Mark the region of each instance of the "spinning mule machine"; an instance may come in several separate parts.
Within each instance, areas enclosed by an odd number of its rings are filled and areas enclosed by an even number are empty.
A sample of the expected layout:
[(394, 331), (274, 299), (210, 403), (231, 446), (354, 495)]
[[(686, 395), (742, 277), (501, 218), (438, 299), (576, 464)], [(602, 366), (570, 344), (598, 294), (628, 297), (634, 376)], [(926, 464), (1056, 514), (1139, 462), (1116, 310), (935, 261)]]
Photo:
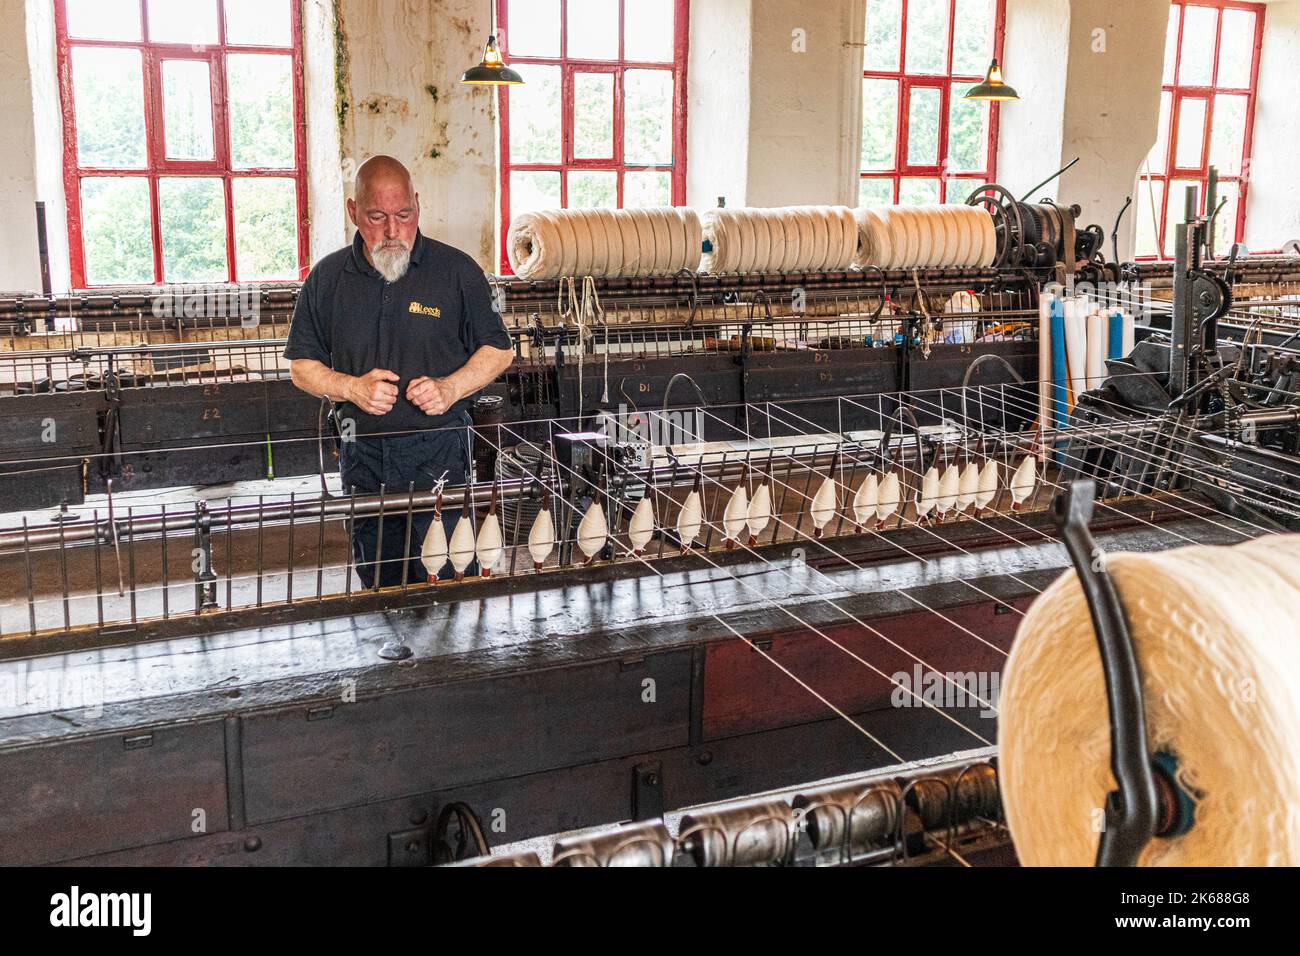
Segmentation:
[[(0, 300), (9, 338), (1, 375), (4, 599), (0, 614), (0, 789), (4, 807), (0, 862), (480, 864), (491, 848), (592, 826), (555, 844), (555, 865), (765, 865), (1014, 862), (998, 781), (998, 683), (1015, 635), (1034, 601), (1072, 564), (1054, 499), (1091, 481), (1095, 544), (1109, 553), (1234, 544), (1296, 525), (1299, 503), (1292, 295), (1296, 259), (1201, 260), (1193, 222), (1183, 260), (1166, 269), (1106, 262), (1099, 228), (1078, 229), (1072, 206), (1020, 203), (992, 184), (961, 207), (533, 213), (511, 225), (512, 276), (490, 280), (517, 359), (475, 405), (468, 484), (357, 493), (339, 485), (333, 409), (294, 390), (279, 352), (297, 289), (268, 286), (239, 319), (187, 318), (185, 301), (160, 311), (148, 291)], [(420, 551), (397, 588), (363, 589), (354, 576), (346, 523), (367, 516)], [(1071, 379), (1075, 362), (1052, 351), (1096, 315), (1119, 314), (1119, 354)], [(460, 514), (450, 533), (412, 540), (415, 515)], [(489, 856), (488, 865), (535, 865), (537, 855)], [(1088, 281), (1097, 292), (1043, 290)]]

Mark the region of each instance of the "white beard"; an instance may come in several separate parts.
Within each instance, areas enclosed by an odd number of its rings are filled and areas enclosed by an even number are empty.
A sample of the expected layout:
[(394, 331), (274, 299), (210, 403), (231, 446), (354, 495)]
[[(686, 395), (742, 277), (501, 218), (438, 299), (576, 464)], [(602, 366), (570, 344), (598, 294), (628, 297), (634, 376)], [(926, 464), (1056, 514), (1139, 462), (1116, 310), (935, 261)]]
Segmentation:
[(408, 270), (410, 258), (410, 248), (404, 244), (395, 245), (391, 244), (386, 245), (380, 244), (370, 248), (372, 264), (388, 283), (394, 283), (401, 279)]

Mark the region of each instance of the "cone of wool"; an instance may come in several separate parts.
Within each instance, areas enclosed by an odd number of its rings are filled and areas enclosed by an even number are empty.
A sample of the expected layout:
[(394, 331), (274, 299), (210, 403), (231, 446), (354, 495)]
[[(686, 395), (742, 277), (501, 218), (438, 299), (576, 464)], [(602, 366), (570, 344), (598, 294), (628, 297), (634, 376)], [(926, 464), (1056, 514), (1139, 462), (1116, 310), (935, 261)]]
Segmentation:
[[(1176, 757), (1180, 784), (1196, 803), (1194, 826), (1184, 835), (1150, 840), (1139, 859), (1141, 865), (1300, 865), (1300, 647), (1295, 623), (1300, 614), (1300, 535), (1272, 535), (1231, 547), (1192, 546), (1156, 554), (1115, 554), (1105, 561), (1126, 610), (1142, 681), (1149, 752), (1168, 752)], [(1110, 768), (1110, 731), (1101, 660), (1089, 614), (1075, 571), (1067, 571), (1041, 595), (1023, 619), (1004, 672), (999, 707), (1000, 781), (1007, 821), (1022, 864), (1092, 866), (1097, 849), (1100, 808), (1115, 785)]]

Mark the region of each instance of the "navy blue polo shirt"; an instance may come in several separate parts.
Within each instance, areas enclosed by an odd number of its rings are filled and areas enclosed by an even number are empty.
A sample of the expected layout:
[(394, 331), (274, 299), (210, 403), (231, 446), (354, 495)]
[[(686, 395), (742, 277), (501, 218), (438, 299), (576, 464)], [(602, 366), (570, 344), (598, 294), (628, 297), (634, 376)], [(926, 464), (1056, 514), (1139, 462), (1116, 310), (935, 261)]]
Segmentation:
[(501, 317), (495, 309), (487, 279), (475, 260), (461, 251), (417, 232), (407, 273), (395, 283), (388, 283), (366, 259), (361, 234), (357, 233), (351, 246), (326, 256), (313, 267), (300, 290), (283, 355), (287, 359), (313, 359), (337, 371), (358, 377), (378, 367), (399, 374), (397, 403), (383, 416), (371, 416), (349, 401), (341, 404), (342, 416), (356, 420), (357, 434), (425, 429), (460, 423), (473, 398), (467, 396), (441, 416), (428, 416), (404, 396), (411, 381), (422, 376), (443, 377), (456, 371), (483, 345), (507, 350), (513, 346)]

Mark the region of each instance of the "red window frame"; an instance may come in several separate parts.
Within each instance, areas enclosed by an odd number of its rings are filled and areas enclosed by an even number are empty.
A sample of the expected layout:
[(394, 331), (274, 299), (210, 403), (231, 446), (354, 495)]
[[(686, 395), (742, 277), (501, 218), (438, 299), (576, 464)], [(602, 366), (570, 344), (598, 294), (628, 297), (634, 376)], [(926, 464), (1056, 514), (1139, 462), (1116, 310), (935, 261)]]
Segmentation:
[[(228, 283), (238, 282), (232, 188), (235, 178), (269, 177), (294, 180), (297, 205), (297, 238), (298, 279), (305, 277), (309, 263), (302, 27), (300, 3), (291, 0), (291, 47), (227, 44), (224, 2), (217, 1), (218, 43), (202, 46), (149, 40), (147, 0), (139, 0), (141, 40), (100, 40), (69, 37), (66, 0), (55, 0), (56, 46), (63, 128), (64, 176), (73, 288), (90, 288), (86, 275), (80, 191), (81, 180), (96, 177), (148, 178), (154, 284), (165, 284), (158, 180), (175, 177), (221, 178), (223, 182)], [(138, 168), (83, 167), (79, 163), (71, 55), (73, 47), (134, 49), (141, 51), (145, 134), (146, 165)], [(294, 140), (294, 167), (232, 169), (225, 63), (226, 53), (291, 55)], [(213, 128), (213, 158), (209, 160), (178, 160), (165, 157), (161, 64), (163, 60), (200, 60), (209, 63)]]
[[(1242, 160), (1239, 175), (1220, 174), (1219, 183), (1237, 183), (1238, 198), (1231, 239), (1224, 235), (1219, 226), (1215, 231), (1227, 242), (1237, 242), (1244, 235), (1259, 67), (1266, 7), (1262, 4), (1227, 0), (1171, 0), (1171, 10), (1179, 10), (1174, 50), (1175, 65), (1172, 82), (1164, 83), (1162, 78), (1160, 110), (1163, 114), (1165, 93), (1170, 97), (1170, 115), (1167, 128), (1163, 174), (1146, 174), (1144, 165), (1139, 184), (1141, 214), (1149, 214), (1150, 204), (1147, 182), (1163, 183), (1158, 221), (1157, 252), (1134, 257), (1140, 259), (1170, 258), (1173, 250), (1166, 234), (1171, 182), (1196, 181), (1200, 187), (1198, 200), (1202, 214), (1209, 211), (1204, 209), (1216, 94), (1245, 95), (1246, 105)], [(1223, 14), (1225, 9), (1245, 10), (1255, 13), (1255, 30), (1248, 88), (1218, 86)], [(1216, 9), (1214, 51), (1210, 85), (1181, 84), (1183, 26), (1188, 6)], [(1204, 100), (1206, 104), (1199, 165), (1194, 167), (1175, 166), (1182, 103), (1188, 99)], [(1184, 200), (1180, 194), (1174, 201), (1181, 204)]]
[[(860, 170), (858, 180), (878, 179), (891, 181), (891, 202), (898, 204), (902, 180), (916, 178), (939, 180), (939, 202), (965, 201), (966, 195), (948, 197), (950, 180), (982, 179), (986, 182), (995, 181), (1000, 109), (1000, 102), (990, 102), (985, 169), (976, 170), (947, 170), (945, 166), (948, 155), (948, 132), (953, 84), (967, 83), (974, 85), (983, 81), (985, 76), (953, 73), (953, 28), (957, 0), (948, 0), (948, 9), (945, 64), (943, 73), (908, 73), (907, 68), (907, 29), (909, 0), (901, 0), (898, 70), (877, 70), (864, 63), (863, 78), (893, 80), (898, 82), (897, 112), (895, 119), (895, 151), (893, 168)], [(914, 165), (908, 163), (909, 112), (911, 92), (914, 88), (937, 88), (940, 92), (940, 110), (936, 164)], [(995, 8), (992, 55), (1002, 62), (1005, 34), (1006, 0), (997, 0)], [(866, 0), (866, 12), (869, 17), (872, 0)]]
[[(623, 206), (624, 173), (631, 171), (670, 172), (671, 204), (684, 206), (686, 199), (686, 93), (689, 22), (689, 0), (674, 0), (673, 61), (637, 61), (624, 58), (624, 5), (635, 0), (619, 0), (618, 59), (590, 59), (567, 57), (567, 0), (559, 0), (560, 34), (560, 57), (512, 55), (509, 44), (508, 0), (497, 0), (498, 38), (504, 59), (513, 67), (540, 65), (561, 67), (561, 151), (559, 163), (512, 163), (510, 156), (510, 87), (504, 87), (500, 102), (500, 192), (501, 202), (500, 257), (502, 274), (511, 274), (506, 252), (506, 238), (511, 216), (510, 175), (515, 171), (560, 172), (560, 207), (568, 207), (568, 174), (572, 171), (605, 170), (616, 172), (616, 199), (618, 208)], [(671, 165), (632, 165), (623, 162), (624, 74), (625, 69), (661, 69), (673, 73), (673, 161)], [(575, 73), (612, 73), (614, 78), (613, 156), (606, 159), (574, 158), (573, 82)], [(527, 71), (520, 69), (527, 81)]]

